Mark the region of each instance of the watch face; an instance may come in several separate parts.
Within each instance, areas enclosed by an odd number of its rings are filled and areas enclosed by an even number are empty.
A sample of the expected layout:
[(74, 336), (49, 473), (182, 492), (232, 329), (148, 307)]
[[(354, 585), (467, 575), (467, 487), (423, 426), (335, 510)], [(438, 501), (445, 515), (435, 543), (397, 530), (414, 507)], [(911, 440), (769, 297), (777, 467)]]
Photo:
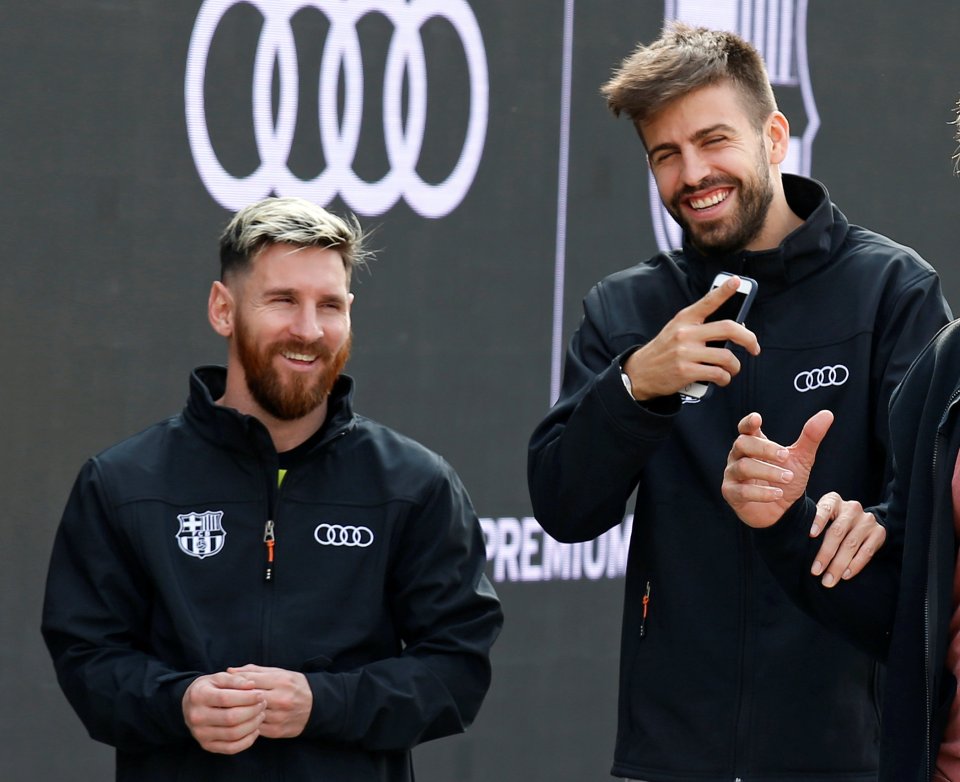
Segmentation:
[(627, 373), (621, 371), (621, 379), (626, 390), (632, 399), (633, 397), (632, 384), (629, 377)]

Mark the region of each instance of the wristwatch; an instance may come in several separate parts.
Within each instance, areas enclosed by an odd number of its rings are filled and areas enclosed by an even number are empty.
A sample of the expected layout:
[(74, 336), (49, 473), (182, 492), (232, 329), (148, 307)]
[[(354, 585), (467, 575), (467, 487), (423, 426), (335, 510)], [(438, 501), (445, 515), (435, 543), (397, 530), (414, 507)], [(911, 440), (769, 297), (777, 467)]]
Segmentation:
[(621, 379), (626, 390), (631, 399), (637, 401), (633, 393), (631, 381), (628, 374), (621, 369), (621, 374), (620, 372)]

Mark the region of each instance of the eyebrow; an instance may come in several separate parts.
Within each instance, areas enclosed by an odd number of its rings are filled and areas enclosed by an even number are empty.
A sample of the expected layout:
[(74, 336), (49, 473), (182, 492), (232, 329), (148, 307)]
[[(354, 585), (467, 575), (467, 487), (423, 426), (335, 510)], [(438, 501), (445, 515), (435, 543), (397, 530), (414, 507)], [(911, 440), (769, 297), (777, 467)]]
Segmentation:
[[(736, 129), (725, 123), (718, 123), (716, 124), (696, 131), (691, 138), (692, 141), (700, 141), (706, 137), (720, 131), (731, 133), (735, 133)], [(671, 142), (666, 142), (650, 149), (647, 153), (648, 157), (652, 157), (659, 151), (679, 148), (679, 144)]]
[[(281, 296), (287, 296), (297, 298), (300, 294), (297, 289), (290, 287), (277, 287), (265, 290), (262, 295), (266, 298)], [(319, 301), (326, 302), (344, 302), (347, 298), (337, 293), (331, 293), (321, 297)]]

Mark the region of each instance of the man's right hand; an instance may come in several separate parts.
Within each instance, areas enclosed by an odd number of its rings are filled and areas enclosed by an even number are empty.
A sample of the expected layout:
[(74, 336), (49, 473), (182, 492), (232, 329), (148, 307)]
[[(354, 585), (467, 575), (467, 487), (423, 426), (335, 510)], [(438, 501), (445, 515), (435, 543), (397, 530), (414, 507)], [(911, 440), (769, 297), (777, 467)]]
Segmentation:
[(185, 722), (196, 740), (206, 751), (224, 754), (236, 754), (250, 747), (259, 736), (259, 730), (266, 713), (266, 701), (264, 695), (249, 678), (239, 674), (221, 672), (198, 677), (190, 684), (183, 696), (182, 705)]
[(824, 410), (815, 414), (805, 423), (798, 439), (793, 445), (786, 447), (768, 439), (762, 432), (762, 419), (758, 413), (750, 413), (738, 423), (739, 434), (728, 456), (721, 489), (723, 496), (743, 522), (752, 527), (763, 528), (777, 523), (788, 508), (805, 493), (818, 448), (834, 420), (832, 412)]
[(760, 349), (756, 336), (743, 325), (730, 320), (704, 322), (708, 317), (737, 292), (740, 280), (733, 276), (697, 301), (680, 311), (667, 323), (656, 337), (628, 357), (622, 369), (630, 378), (633, 397), (640, 401), (673, 394), (693, 382), (708, 382), (725, 387), (740, 370), (740, 363), (732, 351), (724, 347), (708, 346), (708, 342), (732, 342), (743, 347), (752, 355), (759, 355)]

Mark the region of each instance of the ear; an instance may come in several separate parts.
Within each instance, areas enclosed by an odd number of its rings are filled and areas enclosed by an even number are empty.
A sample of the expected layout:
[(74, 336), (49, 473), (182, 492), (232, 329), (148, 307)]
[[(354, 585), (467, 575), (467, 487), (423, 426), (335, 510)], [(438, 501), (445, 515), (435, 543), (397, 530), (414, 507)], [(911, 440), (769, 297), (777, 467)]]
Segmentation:
[(233, 335), (235, 302), (233, 295), (229, 289), (221, 281), (213, 281), (208, 300), (208, 319), (214, 331), (222, 337), (229, 337)]
[(789, 123), (786, 117), (779, 111), (774, 111), (770, 116), (767, 122), (767, 138), (770, 143), (769, 157), (771, 165), (779, 165), (786, 157), (789, 144), (790, 134)]

